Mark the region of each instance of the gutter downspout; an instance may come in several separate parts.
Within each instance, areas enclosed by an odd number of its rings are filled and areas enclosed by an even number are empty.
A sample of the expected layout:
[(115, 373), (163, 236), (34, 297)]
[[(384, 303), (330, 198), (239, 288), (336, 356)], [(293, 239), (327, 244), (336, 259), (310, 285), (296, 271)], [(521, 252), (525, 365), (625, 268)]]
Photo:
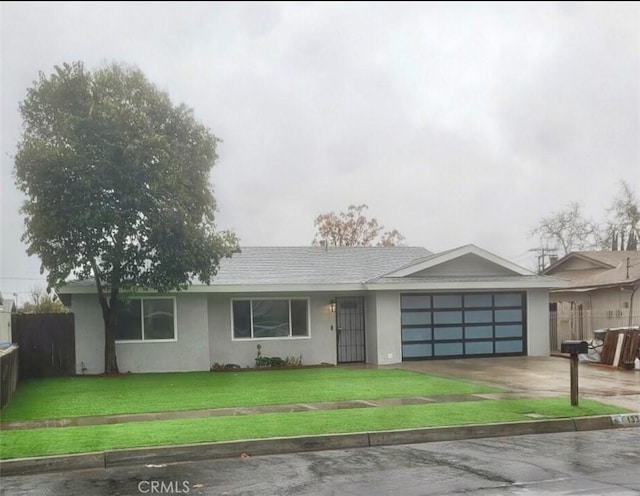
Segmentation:
[(635, 294), (638, 289), (640, 289), (640, 281), (637, 281), (634, 285), (630, 298), (629, 315), (629, 323), (628, 327), (632, 328), (633, 314), (633, 303)]

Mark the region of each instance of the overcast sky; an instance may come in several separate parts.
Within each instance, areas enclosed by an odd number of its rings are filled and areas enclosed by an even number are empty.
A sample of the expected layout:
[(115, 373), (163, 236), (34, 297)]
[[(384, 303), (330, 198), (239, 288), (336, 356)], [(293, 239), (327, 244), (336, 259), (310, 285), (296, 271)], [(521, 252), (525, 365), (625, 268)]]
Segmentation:
[(624, 179), (640, 192), (640, 3), (364, 3), (90, 2), (0, 3), (1, 28), (1, 197), (0, 288), (6, 297), (15, 291), (26, 297), (29, 287), (46, 285), (39, 273), (39, 259), (28, 258), (20, 241), (23, 222), (18, 210), (22, 200), (11, 179), (16, 142), (20, 139), (21, 122), (17, 107), (40, 70), (49, 75), (56, 64), (81, 60), (89, 70), (113, 61), (135, 64), (176, 103), (186, 103), (222, 141), (212, 179), (218, 204), (217, 226), (235, 230), (243, 245), (309, 245), (314, 237), (313, 220), (318, 213), (345, 210), (349, 204), (367, 203), (370, 215), (405, 235), (407, 244), (438, 251), (472, 243), (529, 268), (536, 265), (530, 249), (538, 245), (528, 234), (538, 220), (572, 201), (581, 201), (589, 215), (600, 218)]

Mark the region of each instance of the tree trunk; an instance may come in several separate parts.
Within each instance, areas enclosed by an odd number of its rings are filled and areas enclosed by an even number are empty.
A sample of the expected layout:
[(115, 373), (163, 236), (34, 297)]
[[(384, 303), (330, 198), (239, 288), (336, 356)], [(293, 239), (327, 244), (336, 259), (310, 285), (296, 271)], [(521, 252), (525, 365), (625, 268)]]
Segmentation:
[[(115, 284), (111, 289), (109, 302), (104, 293), (102, 282), (100, 276), (100, 270), (95, 260), (91, 260), (91, 263), (98, 293), (98, 300), (101, 307), (105, 330), (104, 363), (104, 374), (119, 374), (116, 355), (115, 340), (119, 314), (118, 289)], [(113, 277), (116, 281), (118, 273), (114, 272)]]
[(638, 246), (637, 240), (634, 233), (633, 228), (629, 233), (626, 250), (629, 251), (636, 251)]
[(117, 297), (117, 290), (112, 290), (109, 305), (107, 305), (106, 299), (102, 298), (103, 308), (103, 317), (105, 325), (105, 370), (105, 374), (118, 374), (119, 372), (117, 361), (115, 343), (115, 339), (118, 322), (119, 312), (119, 303)]
[(117, 325), (117, 316), (115, 310), (111, 309), (109, 317), (105, 322), (105, 354), (104, 365), (105, 363), (104, 372), (106, 374), (118, 374), (119, 372), (117, 361), (115, 343), (115, 336)]

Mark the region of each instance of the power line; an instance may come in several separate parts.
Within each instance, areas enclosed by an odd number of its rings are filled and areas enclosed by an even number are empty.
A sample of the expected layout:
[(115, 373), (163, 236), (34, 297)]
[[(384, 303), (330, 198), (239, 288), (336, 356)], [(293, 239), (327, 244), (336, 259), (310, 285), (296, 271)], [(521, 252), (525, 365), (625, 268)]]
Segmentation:
[(21, 277), (1, 276), (0, 275), (0, 280), (26, 280), (45, 281), (46, 277), (37, 278)]
[[(542, 273), (548, 266), (557, 261), (558, 257), (557, 253), (559, 249), (555, 248), (541, 247), (542, 248), (531, 249), (528, 251), (537, 253), (538, 265), (538, 274)], [(549, 262), (547, 265), (546, 259), (549, 258)]]

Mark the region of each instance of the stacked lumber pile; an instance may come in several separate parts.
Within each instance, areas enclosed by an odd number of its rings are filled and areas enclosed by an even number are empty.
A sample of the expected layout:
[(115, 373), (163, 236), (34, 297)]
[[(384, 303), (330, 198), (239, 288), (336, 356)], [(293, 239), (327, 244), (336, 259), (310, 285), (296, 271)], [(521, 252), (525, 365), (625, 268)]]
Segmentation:
[(605, 336), (601, 354), (601, 363), (607, 365), (629, 369), (633, 369), (635, 364), (635, 359), (640, 356), (640, 333), (637, 329), (622, 329), (608, 330)]

